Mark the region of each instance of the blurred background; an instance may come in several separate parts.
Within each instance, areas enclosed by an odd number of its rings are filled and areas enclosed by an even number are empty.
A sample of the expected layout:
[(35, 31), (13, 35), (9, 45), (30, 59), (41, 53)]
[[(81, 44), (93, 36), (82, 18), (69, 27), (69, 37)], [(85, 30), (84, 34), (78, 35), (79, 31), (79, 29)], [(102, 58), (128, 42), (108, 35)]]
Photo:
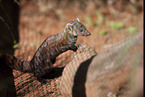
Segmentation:
[[(80, 44), (84, 44), (88, 45), (93, 48), (99, 53), (113, 44), (117, 42), (126, 38), (127, 37), (143, 30), (143, 0), (19, 0), (21, 1), (13, 0), (1, 0), (1, 16), (0, 21), (1, 19), (1, 29), (3, 28), (3, 25), (7, 25), (4, 27), (10, 29), (11, 31), (1, 31), (0, 36), (1, 37), (0, 42), (0, 52), (7, 52), (12, 49), (16, 50), (14, 54), (17, 56), (23, 57), (30, 61), (35, 51), (46, 38), (50, 36), (58, 33), (62, 31), (67, 23), (71, 21), (75, 21), (77, 17), (84, 24), (91, 34), (91, 36), (87, 37), (79, 37), (77, 41), (77, 45)], [(9, 47), (5, 44), (11, 45), (10, 49), (8, 50), (5, 49)], [(28, 54), (27, 57), (22, 56), (25, 54)], [(11, 2), (9, 3), (6, 2)]]
[[(79, 44), (84, 44), (88, 45), (93, 48), (99, 53), (113, 44), (117, 42), (126, 38), (127, 37), (143, 30), (143, 7), (142, 9), (143, 1), (141, 0), (20, 0), (19, 4), (20, 10), (19, 31), (19, 35), (20, 39), (19, 48), (20, 49), (22, 54), (26, 53), (30, 51), (29, 56), (32, 52), (32, 56), (35, 51), (40, 45), (48, 36), (53, 35), (62, 31), (67, 23), (70, 21), (75, 21), (77, 17), (81, 20), (79, 21), (82, 22), (90, 32), (92, 36), (86, 37), (79, 37), (77, 42), (77, 46)], [(15, 51), (17, 56), (21, 55), (20, 52)], [(31, 59), (31, 56), (27, 58)]]

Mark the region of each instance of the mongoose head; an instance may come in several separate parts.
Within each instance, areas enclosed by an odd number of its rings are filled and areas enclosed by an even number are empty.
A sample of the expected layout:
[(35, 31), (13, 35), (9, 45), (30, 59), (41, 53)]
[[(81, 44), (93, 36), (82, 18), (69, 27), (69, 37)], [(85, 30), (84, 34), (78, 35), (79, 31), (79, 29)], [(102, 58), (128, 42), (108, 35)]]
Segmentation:
[(90, 36), (91, 35), (84, 25), (80, 22), (79, 21), (79, 20), (75, 21), (72, 21), (67, 24), (66, 23), (65, 30), (67, 30), (68, 33), (74, 36)]

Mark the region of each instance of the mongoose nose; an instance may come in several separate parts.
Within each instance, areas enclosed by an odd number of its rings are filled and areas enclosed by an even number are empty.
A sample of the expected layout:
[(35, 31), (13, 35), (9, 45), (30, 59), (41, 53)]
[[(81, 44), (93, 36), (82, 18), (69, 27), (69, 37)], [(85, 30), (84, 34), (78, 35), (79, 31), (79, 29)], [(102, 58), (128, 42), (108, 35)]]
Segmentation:
[(92, 34), (88, 32), (87, 35), (88, 36), (90, 36)]

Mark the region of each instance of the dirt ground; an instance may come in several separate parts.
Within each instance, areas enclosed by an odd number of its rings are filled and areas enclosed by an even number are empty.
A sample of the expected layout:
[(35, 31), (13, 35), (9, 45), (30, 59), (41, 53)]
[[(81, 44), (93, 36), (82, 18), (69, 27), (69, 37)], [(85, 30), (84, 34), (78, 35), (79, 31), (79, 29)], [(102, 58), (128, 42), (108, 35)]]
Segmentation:
[[(85, 44), (93, 48), (99, 53), (100, 53), (113, 44), (122, 40), (129, 36), (134, 34), (134, 33), (128, 31), (129, 27), (134, 27), (136, 31), (135, 32), (135, 33), (140, 32), (143, 30), (143, 13), (142, 8), (140, 8), (136, 9), (136, 6), (132, 4), (121, 5), (120, 3), (116, 3), (115, 5), (111, 4), (106, 5), (100, 4), (100, 5), (91, 1), (91, 0), (84, 4), (76, 1), (77, 2), (66, 2), (62, 0), (59, 2), (53, 2), (53, 0), (48, 2), (44, 0), (43, 2), (39, 0), (38, 1), (30, 0), (22, 0), (19, 4), (21, 11), (20, 10), (19, 31), (19, 35), (20, 41), (18, 47), (15, 52), (15, 56), (17, 56), (26, 60), (31, 60), (35, 52), (42, 42), (48, 37), (57, 33), (61, 32), (64, 28), (66, 23), (70, 21), (75, 21), (77, 17), (78, 18), (80, 19), (80, 23), (81, 21), (86, 27), (91, 34), (91, 36), (85, 37), (78, 37), (78, 39), (76, 45), (81, 44)], [(67, 51), (67, 52), (59, 56), (56, 61), (55, 66), (64, 66), (70, 61), (72, 57), (73, 51)], [(16, 78), (15, 82), (16, 88), (17, 89), (19, 89), (19, 85), (23, 83), (21, 80), (22, 77), (21, 72), (17, 71), (14, 70), (14, 75)], [(46, 93), (46, 94), (50, 96), (55, 96), (60, 94), (55, 93), (58, 92), (57, 89), (55, 91), (53, 87), (47, 87), (47, 88), (42, 86), (42, 89), (46, 88), (47, 89), (53, 90), (54, 92), (50, 91)], [(55, 86), (57, 82), (57, 79), (52, 79), (52, 86), (56, 87)], [(114, 22), (116, 26), (118, 24), (116, 23), (121, 23), (121, 27), (117, 27), (111, 26)], [(34, 79), (33, 83), (41, 86), (38, 82), (38, 84), (34, 78), (32, 79)], [(23, 94), (22, 91), (19, 90), (18, 94), (19, 96)], [(100, 31), (104, 30), (104, 33)], [(25, 74), (25, 77), (29, 75)], [(30, 75), (29, 78), (25, 78), (28, 79), (29, 81)], [(41, 91), (41, 89), (40, 90), (36, 89), (36, 90)]]

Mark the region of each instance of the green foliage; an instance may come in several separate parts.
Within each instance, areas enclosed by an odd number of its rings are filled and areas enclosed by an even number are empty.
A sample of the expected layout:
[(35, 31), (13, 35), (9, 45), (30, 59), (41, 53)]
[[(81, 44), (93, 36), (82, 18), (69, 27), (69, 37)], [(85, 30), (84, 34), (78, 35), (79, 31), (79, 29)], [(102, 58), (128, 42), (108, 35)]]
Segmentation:
[(104, 35), (108, 33), (106, 30), (101, 30), (100, 33), (102, 35)]
[(31, 46), (29, 47), (34, 47), (34, 43), (32, 42), (31, 41), (29, 45)]
[(137, 31), (138, 30), (134, 27), (130, 27), (127, 29), (127, 33), (128, 32), (131, 34), (135, 34)]
[(13, 48), (16, 49), (18, 48), (18, 43), (15, 39), (13, 42)]
[(110, 26), (112, 27), (110, 28), (116, 29), (120, 29), (124, 27), (124, 24), (121, 22), (111, 22)]
[(93, 25), (94, 24), (91, 18), (92, 17), (86, 16), (85, 19), (86, 24)]

